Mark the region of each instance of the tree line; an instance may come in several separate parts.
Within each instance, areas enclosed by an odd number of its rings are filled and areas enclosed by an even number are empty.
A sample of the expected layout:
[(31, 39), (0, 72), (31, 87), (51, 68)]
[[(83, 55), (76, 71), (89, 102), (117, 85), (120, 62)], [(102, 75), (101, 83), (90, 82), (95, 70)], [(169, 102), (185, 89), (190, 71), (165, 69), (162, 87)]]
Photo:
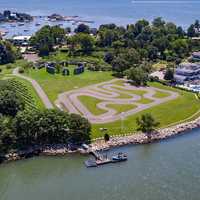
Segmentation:
[[(151, 70), (151, 63), (152, 63), (158, 60), (164, 60), (169, 62), (180, 63), (181, 60), (189, 55), (192, 50), (197, 50), (200, 46), (200, 42), (192, 40), (192, 37), (198, 37), (200, 34), (200, 27), (198, 19), (186, 31), (180, 26), (178, 26), (171, 22), (167, 22), (159, 17), (150, 22), (144, 19), (140, 20), (133, 24), (130, 24), (125, 27), (114, 24), (106, 24), (102, 25), (97, 29), (95, 30), (84, 24), (81, 24), (75, 29), (73, 34), (67, 36), (66, 34), (71, 32), (70, 28), (64, 29), (58, 26), (50, 27), (51, 26), (46, 26), (40, 29), (31, 39), (31, 43), (39, 52), (41, 56), (49, 55), (49, 53), (54, 51), (54, 45), (67, 44), (68, 48), (68, 56), (80, 56), (89, 55), (97, 51), (103, 52), (103, 58), (105, 62), (111, 66), (114, 73), (114, 75), (121, 77), (130, 74), (127, 76), (133, 78), (133, 74), (144, 74), (139, 78), (143, 79), (142, 84), (145, 84), (146, 80), (146, 76)], [(137, 85), (139, 81), (135, 81)]]

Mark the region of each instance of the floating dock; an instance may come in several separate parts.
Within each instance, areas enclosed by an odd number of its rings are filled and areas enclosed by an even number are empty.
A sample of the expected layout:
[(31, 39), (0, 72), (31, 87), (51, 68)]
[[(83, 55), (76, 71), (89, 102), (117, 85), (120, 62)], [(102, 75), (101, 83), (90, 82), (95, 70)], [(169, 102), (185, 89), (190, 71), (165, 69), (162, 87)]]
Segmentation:
[(102, 165), (113, 163), (124, 162), (122, 161), (127, 161), (128, 159), (127, 155), (123, 153), (118, 153), (118, 154), (113, 156), (110, 158), (105, 157), (97, 152), (95, 151), (96, 152), (91, 152), (89, 153), (93, 155), (95, 159), (90, 159), (86, 161), (85, 162), (86, 167), (96, 167)]

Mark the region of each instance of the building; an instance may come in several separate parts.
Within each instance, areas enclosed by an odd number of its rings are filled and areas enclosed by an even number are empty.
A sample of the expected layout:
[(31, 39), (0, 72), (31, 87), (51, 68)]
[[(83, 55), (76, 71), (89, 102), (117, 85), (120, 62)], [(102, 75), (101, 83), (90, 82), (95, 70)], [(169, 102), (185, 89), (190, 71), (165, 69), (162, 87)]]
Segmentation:
[(23, 46), (27, 46), (31, 37), (32, 36), (16, 36), (12, 38), (12, 42), (16, 45)]
[(175, 71), (174, 78), (177, 83), (182, 84), (186, 82), (187, 81), (197, 80), (200, 79), (200, 64), (190, 63), (183, 63), (181, 64), (177, 67)]
[(192, 55), (192, 60), (195, 61), (200, 61), (200, 51), (198, 52), (193, 52)]

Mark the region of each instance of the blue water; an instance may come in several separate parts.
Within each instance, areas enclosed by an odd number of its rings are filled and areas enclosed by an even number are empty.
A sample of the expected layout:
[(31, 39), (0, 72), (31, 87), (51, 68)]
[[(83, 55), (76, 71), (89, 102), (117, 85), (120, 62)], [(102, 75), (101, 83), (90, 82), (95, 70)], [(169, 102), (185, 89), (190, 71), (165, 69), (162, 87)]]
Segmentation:
[(165, 20), (173, 21), (180, 25), (187, 26), (191, 23), (196, 19), (200, 19), (200, 1), (198, 0), (145, 0), (97, 0), (33, 0), (0, 0), (0, 10), (9, 9), (16, 11), (21, 11), (28, 12), (34, 15), (43, 15), (55, 13), (60, 13), (64, 15), (78, 15), (85, 18), (96, 21), (95, 26), (104, 23), (109, 23), (113, 22), (115, 23), (124, 25), (128, 23), (134, 22), (139, 19), (144, 18), (151, 20), (158, 16), (162, 16)]
[(31, 159), (0, 165), (0, 200), (199, 200), (200, 174), (200, 130), (196, 129), (185, 135), (161, 142), (147, 145), (137, 145), (127, 146), (109, 151), (107, 154), (120, 151), (128, 153), (128, 162), (119, 163), (102, 166), (98, 168), (86, 168), (83, 163), (88, 157), (77, 155), (69, 155), (62, 157), (36, 157)]
[(197, 0), (184, 0), (178, 1), (170, 0), (168, 1), (164, 0), (154, 1), (146, 0), (148, 1), (136, 0), (135, 1), (129, 0), (68, 0), (10, 0), (0, 0), (0, 9), (10, 9), (14, 10), (19, 11), (29, 12), (34, 15), (45, 14), (50, 14), (55, 12), (64, 14), (65, 15), (78, 15), (89, 18), (96, 21), (97, 24), (110, 22), (114, 22), (120, 24), (125, 24), (133, 22), (141, 18), (153, 19), (154, 17), (161, 16), (168, 20), (174, 21), (182, 25), (188, 25), (196, 19), (200, 17), (199, 8), (200, 10), (200, 2)]

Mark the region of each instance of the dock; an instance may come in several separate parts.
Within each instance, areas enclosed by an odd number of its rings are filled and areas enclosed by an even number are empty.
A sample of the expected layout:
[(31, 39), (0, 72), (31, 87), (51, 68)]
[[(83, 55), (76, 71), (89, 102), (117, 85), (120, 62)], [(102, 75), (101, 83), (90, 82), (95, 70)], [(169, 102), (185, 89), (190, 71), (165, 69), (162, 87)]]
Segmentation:
[(112, 163), (116, 163), (120, 162), (127, 161), (128, 158), (126, 154), (122, 153), (118, 153), (117, 155), (114, 155), (109, 158), (108, 157), (103, 155), (96, 151), (91, 151), (90, 154), (93, 155), (94, 159), (90, 159), (85, 161), (86, 168), (87, 167), (97, 167), (101, 165), (104, 165)]

